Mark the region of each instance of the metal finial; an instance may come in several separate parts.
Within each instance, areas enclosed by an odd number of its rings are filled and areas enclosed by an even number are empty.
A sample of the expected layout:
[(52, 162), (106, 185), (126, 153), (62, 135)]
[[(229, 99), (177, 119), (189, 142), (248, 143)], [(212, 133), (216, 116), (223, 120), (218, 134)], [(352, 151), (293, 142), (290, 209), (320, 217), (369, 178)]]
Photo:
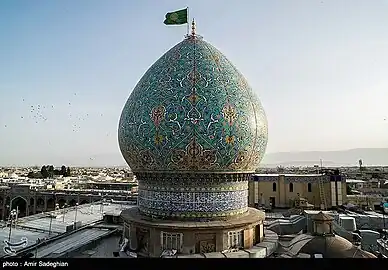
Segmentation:
[(195, 21), (193, 18), (192, 23), (192, 28), (191, 26), (192, 31), (191, 35), (194, 36), (196, 35), (196, 28)]

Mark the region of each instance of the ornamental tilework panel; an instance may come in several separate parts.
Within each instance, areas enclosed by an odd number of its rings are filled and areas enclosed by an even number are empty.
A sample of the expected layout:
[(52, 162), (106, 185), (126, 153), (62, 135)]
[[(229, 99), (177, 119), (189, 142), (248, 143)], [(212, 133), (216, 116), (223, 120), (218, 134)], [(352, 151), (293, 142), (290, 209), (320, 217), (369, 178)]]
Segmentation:
[(253, 175), (252, 177), (254, 181), (267, 182), (277, 182), (279, 180), (279, 176), (257, 176)]
[(284, 181), (286, 184), (291, 183), (316, 183), (322, 180), (324, 182), (330, 182), (330, 177), (326, 175), (320, 176), (308, 176), (310, 175), (303, 176), (297, 175), (299, 176), (286, 176), (284, 177)]
[(265, 152), (268, 134), (266, 116), (259, 100), (255, 95), (243, 76), (222, 53), (199, 37), (186, 39), (171, 49), (152, 65), (137, 84), (126, 103), (120, 119), (118, 134), (119, 145), (124, 158), (134, 172), (147, 171), (251, 171), (256, 169)]
[(247, 198), (248, 194), (247, 190), (216, 192), (179, 192), (161, 191), (139, 190), (138, 205), (143, 212), (152, 212), (159, 215), (173, 216), (173, 212), (177, 217), (183, 215), (188, 216), (199, 217), (204, 216), (208, 217), (217, 215), (218, 216), (228, 216), (246, 211), (248, 204)]
[(150, 186), (142, 184), (139, 184), (139, 189), (151, 190), (162, 191), (179, 191), (192, 192), (196, 191), (207, 192), (205, 191), (214, 192), (230, 191), (239, 190), (244, 190), (248, 189), (248, 183), (242, 184), (236, 184), (228, 183), (228, 184), (213, 186), (206, 186), (188, 187), (178, 186), (174, 187), (156, 186)]
[[(330, 176), (326, 175), (318, 175), (314, 176), (310, 175), (285, 175), (284, 178), (284, 183), (288, 184), (289, 183), (312, 183), (317, 182), (321, 179), (325, 182), (329, 182), (330, 180)], [(279, 176), (258, 176), (252, 175), (254, 181), (265, 182), (275, 182), (279, 181)]]
[(198, 172), (179, 172), (179, 173), (171, 171), (172, 172), (136, 172), (136, 176), (140, 186), (144, 185), (145, 186), (152, 187), (156, 189), (179, 189), (204, 188), (208, 189), (215, 188), (226, 188), (231, 186), (233, 187), (237, 185), (247, 185), (247, 182), (252, 178), (250, 173), (237, 172), (231, 173)]

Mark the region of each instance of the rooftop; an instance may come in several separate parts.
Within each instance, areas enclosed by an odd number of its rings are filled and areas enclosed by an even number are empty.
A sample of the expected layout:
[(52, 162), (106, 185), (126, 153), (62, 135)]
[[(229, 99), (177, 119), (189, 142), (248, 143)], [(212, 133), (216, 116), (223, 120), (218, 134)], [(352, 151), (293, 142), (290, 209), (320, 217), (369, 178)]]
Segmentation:
[(363, 180), (351, 179), (346, 179), (346, 183), (364, 183), (367, 182)]
[(36, 249), (35, 254), (36, 258), (58, 257), (69, 253), (78, 249), (87, 244), (103, 237), (111, 233), (111, 230), (107, 229), (92, 228), (88, 228), (67, 236), (51, 243), (42, 246)]
[[(104, 213), (119, 216), (123, 209), (127, 209), (133, 207), (133, 205), (122, 204), (118, 203), (95, 203), (91, 204), (80, 205), (76, 207), (67, 208), (65, 212), (62, 210), (55, 211), (38, 214), (18, 219), (16, 229), (13, 227), (11, 231), (11, 243), (20, 242), (22, 237), (26, 237), (28, 241), (27, 246), (31, 246), (37, 243), (38, 239), (42, 240), (58, 236), (66, 232), (66, 228), (70, 226), (72, 227), (75, 221), (81, 222), (81, 226), (90, 225), (102, 221)], [(71, 245), (75, 245), (76, 241), (83, 242), (86, 238), (83, 236), (75, 233), (62, 241), (68, 240)], [(7, 240), (10, 229), (11, 228), (3, 226), (0, 230), (0, 238)], [(94, 231), (89, 231), (88, 234), (92, 237), (103, 233), (103, 230), (99, 229)], [(6, 255), (4, 252), (4, 242), (0, 240), (0, 256)], [(21, 249), (23, 247), (15, 248), (16, 251)], [(58, 241), (56, 245), (55, 249), (58, 248)]]
[(114, 258), (113, 253), (113, 251), (117, 251), (118, 249), (118, 243), (120, 242), (121, 236), (116, 235), (112, 235), (112, 236), (104, 238), (98, 243), (80, 252), (78, 252), (73, 256), (71, 257), (76, 258)]
[(253, 174), (253, 176), (262, 177), (266, 176), (273, 177), (283, 176), (290, 177), (311, 177), (324, 176), (324, 174), (289, 174), (285, 173), (287, 174)]
[(142, 224), (146, 224), (151, 227), (167, 228), (174, 227), (185, 228), (189, 228), (208, 227), (206, 228), (224, 227), (222, 228), (235, 227), (237, 223), (237, 225), (248, 224), (254, 223), (258, 220), (265, 220), (265, 213), (256, 209), (251, 208), (244, 214), (237, 217), (239, 218), (233, 218), (225, 220), (210, 220), (205, 222), (201, 221), (181, 221), (177, 220), (173, 221), (172, 220), (154, 219), (144, 217), (137, 208), (132, 208), (122, 212), (121, 215), (125, 220), (131, 219), (131, 221), (136, 222)]

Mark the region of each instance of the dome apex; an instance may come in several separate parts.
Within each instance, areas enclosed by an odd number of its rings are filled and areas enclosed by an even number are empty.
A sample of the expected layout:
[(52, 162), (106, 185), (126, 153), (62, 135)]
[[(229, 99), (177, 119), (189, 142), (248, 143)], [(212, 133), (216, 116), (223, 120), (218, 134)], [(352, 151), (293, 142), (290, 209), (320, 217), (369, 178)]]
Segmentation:
[(189, 32), (185, 37), (185, 39), (203, 39), (203, 37), (197, 34), (196, 31), (196, 24), (194, 19), (193, 18), (191, 25), (191, 31), (190, 35)]
[(191, 35), (194, 35), (192, 36), (196, 35), (196, 26), (194, 18), (193, 17), (191, 29), (192, 30)]

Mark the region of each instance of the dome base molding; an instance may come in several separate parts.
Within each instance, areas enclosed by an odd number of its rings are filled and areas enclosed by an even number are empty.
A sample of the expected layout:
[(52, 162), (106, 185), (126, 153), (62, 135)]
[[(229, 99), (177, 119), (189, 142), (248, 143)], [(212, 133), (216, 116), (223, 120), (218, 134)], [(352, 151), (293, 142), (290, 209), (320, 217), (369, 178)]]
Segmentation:
[(177, 248), (177, 254), (199, 254), (213, 252), (219, 252), (230, 249), (235, 244), (231, 243), (232, 235), (239, 235), (239, 240), (242, 248), (248, 249), (264, 239), (263, 227), (263, 223), (265, 216), (264, 212), (249, 207), (244, 215), (234, 219), (226, 221), (222, 220), (216, 220), (207, 222), (189, 221), (178, 221), (148, 218), (141, 213), (137, 207), (122, 211), (121, 216), (124, 222), (125, 232), (124, 230), (125, 237), (129, 239), (132, 251), (133, 249), (139, 257), (160, 257), (167, 248)]

